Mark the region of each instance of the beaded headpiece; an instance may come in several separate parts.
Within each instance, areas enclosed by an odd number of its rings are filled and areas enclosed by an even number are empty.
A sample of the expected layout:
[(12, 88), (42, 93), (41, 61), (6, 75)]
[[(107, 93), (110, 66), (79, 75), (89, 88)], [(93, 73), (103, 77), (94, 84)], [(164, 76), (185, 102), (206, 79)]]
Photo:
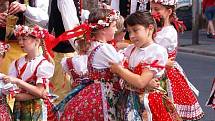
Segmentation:
[(16, 37), (22, 36), (26, 36), (30, 35), (35, 37), (38, 38), (42, 39), (45, 38), (46, 35), (49, 34), (47, 29), (42, 28), (36, 25), (32, 28), (27, 26), (21, 25), (16, 25), (15, 28), (14, 33)]
[(151, 2), (159, 3), (163, 5), (176, 5), (178, 1), (179, 0), (151, 0)]
[(106, 15), (108, 16), (102, 19), (97, 20), (97, 23), (89, 23), (90, 27), (90, 28), (95, 29), (101, 29), (107, 27), (109, 27), (111, 25), (109, 24), (118, 19), (119, 19), (120, 15), (120, 12), (116, 10), (112, 9), (112, 10), (109, 15)]

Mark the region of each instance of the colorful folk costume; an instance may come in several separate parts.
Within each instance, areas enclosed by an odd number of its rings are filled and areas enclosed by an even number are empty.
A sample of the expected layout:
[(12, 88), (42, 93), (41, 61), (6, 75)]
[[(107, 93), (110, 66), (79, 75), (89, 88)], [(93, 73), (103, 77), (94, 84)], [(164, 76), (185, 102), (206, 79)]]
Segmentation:
[[(162, 46), (167, 50), (168, 54), (168, 58), (175, 61), (174, 62), (173, 67), (169, 68), (166, 68), (165, 76), (164, 76), (163, 80), (165, 80), (165, 84), (163, 84), (163, 87), (166, 88), (166, 89), (168, 93), (168, 97), (170, 97), (174, 103), (176, 107), (176, 109), (182, 119), (187, 120), (196, 120), (201, 119), (204, 115), (204, 114), (200, 105), (197, 99), (196, 95), (198, 95), (199, 91), (190, 83), (182, 68), (175, 60), (177, 52), (178, 40), (177, 30), (178, 31), (182, 30), (182, 28), (184, 28), (183, 22), (177, 20), (177, 19), (172, 21), (173, 25), (166, 26), (161, 28), (161, 30), (156, 33), (155, 40), (154, 38), (155, 42), (156, 43)], [(168, 6), (172, 6), (176, 5), (177, 0), (152, 0), (156, 3), (157, 3)]]
[(215, 77), (213, 82), (211, 91), (210, 96), (206, 104), (206, 106), (212, 107), (215, 111)]
[(82, 90), (67, 104), (71, 105), (66, 107), (63, 115), (65, 115), (60, 119), (65, 121), (69, 120), (73, 120), (88, 121), (95, 120), (102, 121), (109, 120), (113, 121), (117, 120), (116, 118), (116, 114), (115, 105), (117, 98), (117, 90), (119, 90), (118, 82), (118, 78), (114, 79), (112, 74), (108, 68), (108, 63), (110, 58), (118, 62), (120, 61), (118, 54), (113, 46), (106, 43), (94, 42), (92, 42), (91, 51), (88, 57), (87, 68), (88, 66), (88, 75), (89, 79), (93, 81), (90, 85), (87, 86)]
[[(9, 90), (11, 88), (5, 88), (5, 85), (2, 79), (3, 78), (3, 74), (0, 73), (0, 120), (3, 121), (12, 121), (11, 112), (9, 105), (8, 105), (6, 96), (3, 92), (3, 91), (5, 92)], [(8, 49), (9, 47), (9, 45), (2, 42), (0, 42), (0, 56), (3, 56), (4, 52), (5, 54)]]
[[(86, 53), (87, 55), (87, 59), (82, 59), (88, 63), (81, 61), (73, 61), (76, 59), (72, 59), (73, 65), (70, 63), (70, 59), (66, 62), (71, 65), (67, 67), (72, 67), (76, 69), (69, 70), (72, 72), (77, 69), (75, 78), (75, 82), (79, 87), (85, 83), (91, 82), (75, 95), (68, 103), (65, 108), (60, 120), (65, 121), (90, 121), (94, 120), (99, 121), (116, 121), (116, 114), (115, 105), (117, 98), (118, 90), (120, 89), (119, 84), (119, 79), (112, 74), (109, 69), (109, 62), (112, 61), (118, 63), (122, 61), (123, 55), (118, 53), (112, 45), (105, 43), (99, 42), (99, 40), (93, 40), (90, 36), (92, 29), (101, 29), (110, 25), (110, 23), (117, 19), (119, 15), (116, 11), (112, 11), (108, 16), (101, 20), (98, 20), (97, 23), (83, 24), (77, 27), (72, 30), (66, 32), (66, 36), (68, 32), (76, 34), (76, 36), (71, 35), (71, 37), (77, 37), (84, 34), (85, 40), (90, 43), (90, 46)], [(81, 84), (79, 78), (76, 78), (80, 76), (80, 71), (81, 67), (78, 69), (76, 65), (80, 65), (80, 62), (85, 69), (87, 66), (89, 80), (82, 79)], [(76, 89), (78, 88), (73, 88)]]
[[(10, 68), (9, 75), (15, 77), (16, 77), (26, 82), (35, 86), (38, 84), (43, 84), (47, 92), (49, 92), (49, 78), (53, 76), (54, 70), (54, 65), (49, 62), (43, 55), (40, 55), (29, 61), (26, 61), (26, 56), (24, 56), (18, 59), (12, 63)], [(57, 116), (52, 113), (52, 109), (53, 105), (50, 101), (48, 97), (48, 99), (38, 98), (33, 99), (24, 101), (17, 101), (15, 100), (13, 112), (13, 117), (15, 121), (55, 121), (57, 120)], [(33, 27), (35, 28), (30, 28), (26, 26), (17, 26), (15, 30), (15, 34), (17, 37), (20, 36), (29, 36), (29, 35), (42, 39), (46, 38), (48, 42), (48, 35), (47, 30), (40, 28), (37, 26)], [(20, 88), (20, 89), (16, 90), (15, 93), (29, 93), (25, 90)]]
[(64, 70), (64, 72), (68, 73), (71, 77), (71, 85), (72, 89), (67, 95), (59, 104), (54, 107), (54, 111), (56, 112), (59, 111), (64, 114), (60, 117), (71, 117), (68, 115), (72, 114), (69, 112), (74, 109), (70, 109), (73, 108), (75, 108), (70, 106), (70, 100), (84, 88), (91, 83), (91, 82), (88, 77), (87, 64), (87, 55), (75, 55), (75, 56), (70, 58), (66, 58), (66, 57), (62, 59), (61, 63), (62, 67)]
[[(119, 101), (117, 105), (117, 109), (118, 115), (122, 121), (133, 121), (131, 120), (140, 121), (144, 120), (151, 121), (181, 121), (181, 119), (178, 115), (172, 103), (165, 95), (165, 90), (164, 92), (161, 88), (155, 89), (151, 89), (147, 88), (143, 89), (138, 89), (133, 86), (132, 85), (125, 82), (124, 85), (124, 89), (122, 94), (119, 99)], [(165, 65), (167, 61), (167, 53), (165, 49), (157, 44), (154, 43), (144, 48), (137, 48), (133, 45), (129, 46), (125, 51), (125, 57), (127, 57), (126, 62), (125, 60), (124, 66), (126, 67), (134, 73), (140, 75), (141, 73), (144, 68), (148, 68), (156, 73), (154, 78), (160, 79), (164, 70)]]

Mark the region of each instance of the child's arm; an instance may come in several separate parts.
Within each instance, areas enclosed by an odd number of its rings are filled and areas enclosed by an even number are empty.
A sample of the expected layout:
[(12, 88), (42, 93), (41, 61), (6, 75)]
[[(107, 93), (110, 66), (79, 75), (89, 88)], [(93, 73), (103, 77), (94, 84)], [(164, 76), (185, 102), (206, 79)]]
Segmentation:
[(28, 83), (17, 78), (12, 77), (8, 76), (4, 76), (6, 77), (3, 77), (3, 79), (5, 82), (6, 83), (12, 82), (10, 83), (15, 84), (19, 87), (24, 89), (34, 96), (41, 98), (43, 98), (43, 94), (45, 91), (45, 89), (43, 85), (41, 84), (37, 84), (37, 86), (32, 85)]
[(14, 96), (17, 101), (25, 101), (33, 99), (35, 99), (35, 96), (32, 95), (27, 93), (17, 93), (19, 94), (15, 94), (15, 96)]
[(154, 76), (154, 72), (150, 70), (147, 68), (144, 69), (142, 74), (140, 75), (136, 74), (132, 72), (127, 69), (123, 68), (121, 65), (114, 63), (110, 63), (111, 67), (110, 68), (113, 73), (117, 73), (118, 75), (129, 83), (133, 85), (138, 88), (142, 89), (146, 87), (153, 78)]

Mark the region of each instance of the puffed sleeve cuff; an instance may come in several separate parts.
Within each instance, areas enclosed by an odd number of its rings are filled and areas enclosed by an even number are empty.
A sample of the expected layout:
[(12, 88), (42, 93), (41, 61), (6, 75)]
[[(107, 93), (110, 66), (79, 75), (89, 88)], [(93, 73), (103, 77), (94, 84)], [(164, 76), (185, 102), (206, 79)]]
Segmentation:
[(156, 53), (152, 56), (154, 57), (152, 57), (144, 63), (143, 64), (144, 67), (147, 68), (152, 71), (155, 72), (155, 76), (161, 76), (165, 69), (165, 67), (167, 63), (168, 59), (168, 55), (166, 50), (164, 49), (162, 50), (160, 50), (159, 53)]
[(44, 61), (38, 68), (37, 73), (36, 77), (37, 75), (37, 82), (36, 80), (37, 85), (39, 83), (43, 84), (48, 82), (46, 81), (53, 76), (54, 72), (54, 65), (48, 62), (49, 61)]

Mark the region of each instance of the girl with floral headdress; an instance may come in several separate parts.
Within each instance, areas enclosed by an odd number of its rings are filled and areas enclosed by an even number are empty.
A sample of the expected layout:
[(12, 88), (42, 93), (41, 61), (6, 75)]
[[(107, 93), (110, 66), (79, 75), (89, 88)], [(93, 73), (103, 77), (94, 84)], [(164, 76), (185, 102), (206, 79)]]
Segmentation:
[[(10, 85), (5, 86), (5, 84), (2, 79), (4, 77), (2, 76), (6, 76), (4, 74), (0, 73), (0, 120), (5, 121), (12, 121), (11, 112), (9, 105), (7, 104), (6, 93), (8, 93), (9, 89), (14, 85), (10, 86)], [(0, 65), (2, 65), (3, 61), (4, 58), (7, 51), (8, 51), (9, 45), (2, 42), (0, 42)]]
[[(41, 28), (36, 25), (33, 29), (27, 26), (23, 26), (17, 25), (15, 31), (15, 36), (19, 39), (19, 44), (23, 50), (28, 54), (16, 60), (11, 64), (9, 74), (11, 76), (4, 76), (3, 78), (4, 82), (9, 83), (16, 84), (19, 88), (15, 90), (13, 94), (15, 101), (13, 111), (13, 117), (15, 121), (21, 121), (25, 120), (32, 121), (40, 120), (44, 121), (46, 120), (53, 121), (57, 120), (57, 116), (53, 114), (51, 110), (53, 105), (50, 101), (49, 88), (49, 78), (53, 76), (54, 70), (54, 65), (47, 60), (39, 51), (39, 47), (42, 41), (52, 42), (50, 40), (51, 35), (48, 34), (47, 30)], [(48, 51), (51, 46), (46, 46)]]
[(181, 121), (181, 119), (178, 115), (173, 105), (169, 99), (165, 96), (165, 92), (159, 87), (159, 83), (152, 79), (155, 78), (160, 78), (164, 70), (165, 65), (167, 62), (168, 57), (167, 52), (163, 47), (153, 42), (152, 36), (156, 29), (156, 25), (152, 17), (149, 12), (138, 12), (140, 11), (134, 13), (127, 17), (124, 24), (128, 31), (130, 39), (134, 44), (127, 47), (124, 53), (126, 59), (125, 60), (124, 67), (117, 63), (111, 63), (111, 71), (119, 75), (124, 81), (123, 86), (124, 88), (117, 104), (117, 113), (119, 117), (122, 121), (155, 121)]
[(157, 32), (154, 40), (158, 44), (166, 48), (169, 56), (168, 58), (169, 58), (168, 62), (166, 66), (166, 72), (164, 77), (161, 82), (162, 86), (167, 89), (168, 95), (173, 101), (180, 116), (185, 120), (197, 120), (203, 117), (203, 112), (194, 93), (195, 92), (198, 96), (198, 91), (188, 80), (181, 67), (175, 60), (177, 52), (178, 40), (178, 38), (177, 31), (182, 32), (185, 28), (182, 22), (177, 20), (179, 19), (176, 16), (175, 10), (175, 6), (177, 2), (177, 0), (151, 0), (151, 7), (152, 15), (154, 16), (157, 23), (161, 30)]
[[(110, 66), (108, 62), (112, 60), (117, 63), (122, 62), (123, 56), (119, 54), (111, 44), (105, 42), (112, 40), (116, 31), (116, 21), (119, 17), (119, 13), (115, 10), (103, 9), (96, 9), (90, 12), (88, 22), (90, 23), (81, 25), (74, 29), (81, 28), (79, 31), (73, 32), (69, 31), (73, 34), (80, 35), (82, 32), (85, 42), (89, 44), (89, 47), (86, 47), (83, 51), (87, 56), (87, 61), (72, 61), (74, 67), (71, 71), (81, 72), (81, 69), (88, 70), (88, 80), (83, 80), (82, 84), (83, 83), (91, 83), (87, 86), (86, 86), (73, 97), (68, 103), (65, 108), (60, 120), (66, 121), (70, 120), (89, 121), (94, 120), (101, 121), (105, 121), (109, 120), (113, 121), (117, 120), (116, 115), (115, 105), (117, 98), (117, 93), (120, 88), (119, 87), (118, 78), (114, 78), (115, 76), (110, 72), (109, 68)], [(83, 68), (79, 68), (76, 65), (81, 62)], [(71, 35), (67, 32), (67, 36)], [(78, 73), (80, 77), (80, 73)]]

